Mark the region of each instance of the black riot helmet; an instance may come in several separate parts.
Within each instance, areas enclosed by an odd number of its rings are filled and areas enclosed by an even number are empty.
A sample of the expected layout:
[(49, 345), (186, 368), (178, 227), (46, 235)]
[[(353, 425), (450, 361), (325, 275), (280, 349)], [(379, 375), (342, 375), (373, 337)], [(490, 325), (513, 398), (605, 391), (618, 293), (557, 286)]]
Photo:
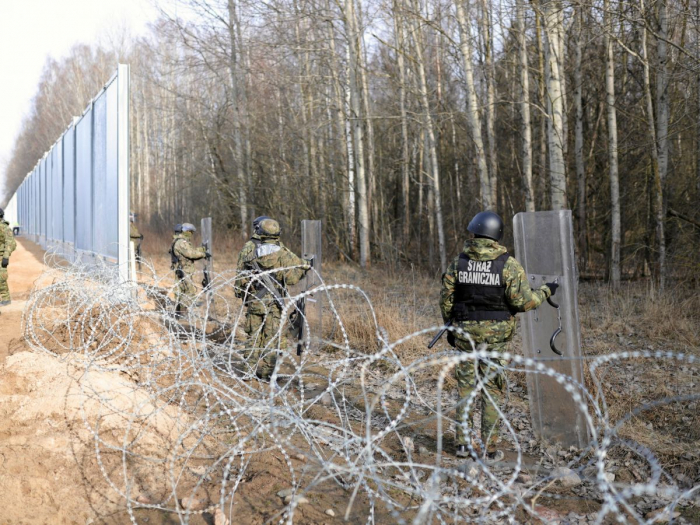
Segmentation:
[(468, 226), (468, 231), (479, 237), (483, 237), (498, 241), (502, 239), (504, 231), (504, 224), (500, 216), (494, 212), (490, 211), (483, 211), (474, 216)]
[(182, 224), (176, 224), (174, 227), (174, 233), (182, 233), (183, 229), (182, 228)]
[(253, 233), (258, 235), (262, 234), (261, 227), (261, 223), (265, 220), (270, 219), (270, 217), (266, 216), (259, 216), (253, 220), (252, 225), (253, 229)]

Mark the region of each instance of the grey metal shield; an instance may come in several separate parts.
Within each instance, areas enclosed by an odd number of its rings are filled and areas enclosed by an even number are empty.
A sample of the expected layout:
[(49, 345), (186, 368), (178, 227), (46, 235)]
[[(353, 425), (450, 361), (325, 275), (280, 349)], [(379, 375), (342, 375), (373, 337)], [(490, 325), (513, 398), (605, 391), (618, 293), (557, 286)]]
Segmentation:
[[(213, 254), (212, 239), (212, 217), (201, 218), (201, 234), (202, 244), (210, 254)], [(213, 257), (205, 260), (205, 271), (211, 280), (213, 277)], [(207, 297), (210, 302), (211, 300), (211, 292), (207, 292)]]
[[(302, 258), (307, 259), (313, 258), (313, 269), (307, 273), (301, 285), (302, 290), (308, 290), (321, 283), (319, 277), (322, 273), (322, 222), (319, 220), (302, 220), (301, 224), (302, 228)], [(312, 348), (316, 348), (322, 336), (322, 301), (323, 293), (309, 295), (306, 302), (306, 317), (311, 330), (310, 337), (310, 343)]]
[[(545, 365), (570, 378), (565, 384), (583, 384), (577, 292), (578, 278), (574, 246), (571, 210), (518, 213), (514, 218), (514, 233), (516, 258), (523, 266), (533, 288), (547, 282), (557, 281), (560, 285), (553, 300), (560, 305), (561, 325), (562, 331), (555, 340), (555, 347), (564, 355), (558, 356), (550, 347), (550, 339), (559, 325), (557, 309), (545, 302), (537, 309), (520, 315), (524, 356), (543, 361)], [(533, 430), (543, 439), (581, 448), (588, 444), (588, 433), (583, 416), (572, 396), (554, 377), (532, 371), (527, 374), (529, 397)]]

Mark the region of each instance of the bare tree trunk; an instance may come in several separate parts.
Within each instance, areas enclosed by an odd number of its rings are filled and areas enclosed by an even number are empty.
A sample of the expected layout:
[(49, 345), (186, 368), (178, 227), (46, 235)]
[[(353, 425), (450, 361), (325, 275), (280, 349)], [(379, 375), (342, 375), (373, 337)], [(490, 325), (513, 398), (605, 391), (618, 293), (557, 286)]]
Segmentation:
[[(539, 10), (535, 9), (536, 25), (536, 33), (538, 60), (538, 98), (541, 105), (539, 133), (539, 169), (538, 184), (541, 190), (539, 195), (543, 208), (546, 202), (547, 158), (547, 127), (548, 119), (547, 117), (549, 105), (547, 98), (545, 84), (546, 86), (545, 64), (541, 17)], [(538, 192), (534, 192), (536, 197)]]
[(397, 65), (399, 72), (399, 102), (401, 122), (401, 185), (402, 242), (405, 250), (408, 245), (410, 238), (410, 212), (409, 155), (408, 120), (406, 106), (406, 75), (404, 54), (406, 50), (404, 32), (403, 10), (399, 5), (399, 0), (393, 0), (397, 61)]
[[(698, 105), (697, 107), (696, 136), (696, 153), (697, 157), (696, 162), (696, 198), (700, 200), (700, 68), (696, 77), (697, 101)], [(696, 40), (696, 50), (695, 48), (697, 62), (700, 63), (700, 0), (696, 0), (696, 32), (695, 36)]]
[[(341, 156), (345, 166), (347, 185), (343, 191), (343, 206), (348, 248), (351, 255), (355, 250), (356, 213), (355, 208), (354, 170), (354, 161), (351, 130), (351, 124), (349, 118), (350, 110), (349, 73), (346, 69), (346, 82), (344, 88), (341, 84), (339, 69), (340, 69), (338, 56), (336, 49), (334, 25), (330, 21), (327, 26), (329, 47), (332, 59), (330, 63), (335, 95), (336, 117), (338, 136), (342, 138)], [(330, 2), (326, 6), (330, 11)], [(349, 49), (346, 48), (347, 53), (349, 56)]]
[(657, 50), (658, 63), (656, 79), (657, 138), (658, 158), (658, 177), (655, 181), (656, 203), (656, 220), (658, 243), (659, 279), (659, 287), (661, 291), (665, 288), (666, 272), (666, 253), (664, 223), (665, 213), (665, 204), (664, 199), (666, 178), (668, 170), (669, 147), (668, 142), (669, 110), (668, 53), (667, 49), (668, 29), (668, 24), (666, 0), (659, 0), (657, 4), (658, 9)]
[[(295, 19), (295, 38), (299, 49), (304, 49), (303, 53), (299, 53), (298, 57), (299, 67), (299, 88), (301, 107), (303, 146), (305, 157), (306, 180), (308, 181), (307, 187), (314, 203), (318, 206), (318, 198), (313, 199), (313, 190), (318, 188), (318, 177), (315, 127), (312, 123), (315, 115), (311, 79), (311, 70), (308, 46), (302, 36), (302, 30), (301, 23), (304, 18), (296, 1), (294, 1)], [(309, 30), (308, 26), (304, 28), (304, 35), (308, 34)]]
[[(643, 73), (643, 83), (646, 107), (648, 131), (651, 141), (654, 146), (650, 148), (651, 160), (651, 167), (653, 186), (650, 190), (654, 197), (654, 201), (657, 205), (655, 220), (656, 226), (657, 241), (659, 245), (665, 244), (664, 237), (664, 230), (663, 215), (659, 216), (663, 211), (663, 205), (658, 200), (660, 184), (659, 173), (659, 163), (657, 145), (657, 139), (654, 108), (651, 87), (649, 58), (647, 40), (648, 42), (648, 33), (645, 21), (642, 22), (641, 46)], [(643, 16), (645, 16), (645, 4), (644, 0), (640, 0), (640, 10)], [(659, 284), (663, 289), (663, 281)]]
[(360, 266), (366, 269), (370, 263), (369, 228), (369, 219), (367, 197), (367, 188), (364, 155), (364, 135), (362, 123), (361, 95), (357, 78), (361, 59), (359, 40), (359, 36), (355, 22), (356, 21), (354, 0), (345, 0), (345, 19), (348, 44), (349, 74), (349, 81), (352, 125), (357, 171), (357, 188), (359, 227)]
[(374, 129), (374, 125), (371, 116), (370, 93), (366, 70), (367, 66), (367, 60), (366, 47), (360, 31), (362, 22), (361, 9), (361, 2), (358, 1), (354, 24), (358, 32), (358, 57), (361, 57), (359, 71), (361, 83), (361, 90), (362, 104), (364, 112), (367, 137), (367, 204), (370, 215), (368, 230), (372, 232), (374, 238), (377, 239), (377, 230), (379, 223), (376, 195), (377, 191), (377, 180)]
[(536, 208), (535, 203), (532, 174), (532, 153), (531, 122), (529, 92), (529, 73), (525, 19), (525, 9), (524, 0), (517, 0), (517, 23), (519, 51), (520, 85), (520, 110), (522, 121), (521, 125), (522, 139), (522, 171), (525, 190), (525, 204), (527, 212), (534, 212)]
[(465, 78), (466, 104), (467, 120), (474, 145), (477, 168), (479, 177), (481, 204), (484, 209), (492, 209), (496, 203), (492, 201), (491, 188), (481, 131), (481, 121), (478, 108), (478, 104), (473, 73), (470, 21), (462, 0), (456, 0), (456, 8), (460, 37), (460, 48), (463, 61)]
[[(437, 154), (437, 147), (433, 121), (430, 111), (423, 47), (423, 35), (418, 23), (412, 18), (413, 37), (416, 54), (415, 61), (418, 74), (419, 90), (420, 99), (424, 115), (424, 127), (426, 131), (427, 150), (428, 154), (427, 163), (430, 169), (425, 171), (429, 174), (433, 196), (429, 208), (434, 206), (434, 218), (437, 224), (438, 246), (440, 258), (441, 270), (446, 269), (447, 264), (440, 181), (439, 166)], [(419, 13), (418, 2), (414, 2), (415, 13)], [(431, 213), (428, 220), (433, 220), (433, 214)]]
[(608, 130), (609, 162), (611, 202), (611, 253), (610, 280), (613, 288), (617, 289), (620, 285), (620, 252), (621, 236), (619, 190), (618, 157), (617, 131), (614, 76), (613, 32), (612, 18), (609, 7), (609, 0), (604, 0), (605, 34), (606, 58), (606, 95)]
[(576, 8), (576, 18), (577, 26), (576, 30), (575, 49), (574, 82), (575, 82), (574, 99), (576, 115), (575, 128), (575, 165), (578, 190), (578, 239), (581, 269), (585, 269), (587, 260), (586, 210), (586, 200), (587, 196), (586, 185), (586, 175), (584, 162), (583, 117), (582, 90), (582, 49), (581, 45), (583, 26), (583, 6), (580, 0)]
[(481, 0), (482, 14), (481, 19), (481, 23), (484, 42), (484, 64), (487, 87), (486, 128), (489, 153), (489, 181), (490, 201), (495, 208), (498, 202), (497, 197), (498, 163), (495, 133), (495, 107), (496, 103), (495, 82), (495, 73), (492, 54), (493, 54), (493, 43), (491, 14), (491, 10), (487, 4), (487, 0)]
[(347, 70), (345, 110), (346, 115), (345, 124), (345, 139), (347, 155), (347, 177), (348, 187), (347, 212), (348, 222), (347, 226), (350, 250), (353, 257), (356, 250), (356, 199), (355, 176), (355, 158), (353, 142), (353, 124), (351, 119), (352, 111), (352, 99), (350, 81), (351, 72), (350, 69), (349, 51), (350, 43), (347, 47), (348, 61), (348, 66)]
[(461, 226), (461, 219), (462, 197), (461, 189), (462, 184), (458, 150), (457, 135), (456, 131), (455, 118), (453, 113), (450, 114), (452, 144), (454, 159), (455, 189), (458, 208), (458, 214), (457, 221)]
[(564, 103), (561, 79), (563, 57), (559, 56), (562, 47), (559, 40), (563, 34), (563, 30), (560, 26), (562, 20), (560, 13), (562, 6), (560, 0), (543, 0), (542, 4), (546, 38), (545, 51), (547, 70), (547, 96), (551, 107), (548, 131), (551, 207), (555, 210), (560, 210), (565, 208), (567, 204), (566, 191), (566, 174), (564, 152)]
[(243, 151), (243, 141), (241, 123), (242, 107), (241, 109), (239, 78), (240, 73), (238, 67), (240, 49), (239, 49), (236, 32), (238, 23), (235, 0), (228, 0), (228, 26), (230, 50), (229, 65), (229, 70), (231, 85), (231, 101), (234, 106), (234, 132), (235, 158), (238, 182), (238, 200), (241, 225), (241, 233), (243, 237), (247, 238), (248, 223), (247, 218), (247, 192), (248, 182), (245, 170), (245, 163)]

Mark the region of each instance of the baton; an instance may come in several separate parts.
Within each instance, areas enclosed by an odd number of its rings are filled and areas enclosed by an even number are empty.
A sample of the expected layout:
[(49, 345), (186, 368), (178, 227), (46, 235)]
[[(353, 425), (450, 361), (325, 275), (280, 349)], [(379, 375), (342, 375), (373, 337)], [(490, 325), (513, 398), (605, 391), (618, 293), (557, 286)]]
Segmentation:
[(438, 342), (448, 329), (448, 328), (452, 326), (453, 320), (451, 319), (446, 322), (444, 326), (436, 335), (431, 341), (426, 348), (430, 349)]

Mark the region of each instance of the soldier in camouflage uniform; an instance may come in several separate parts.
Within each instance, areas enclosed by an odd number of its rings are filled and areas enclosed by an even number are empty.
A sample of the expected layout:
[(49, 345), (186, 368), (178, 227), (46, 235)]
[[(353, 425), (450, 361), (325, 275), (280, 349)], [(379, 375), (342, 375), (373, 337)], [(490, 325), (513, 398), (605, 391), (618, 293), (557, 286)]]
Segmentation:
[[(536, 308), (556, 291), (558, 284), (548, 283), (535, 290), (531, 289), (523, 268), (499, 242), (503, 235), (503, 223), (500, 217), (492, 212), (481, 212), (474, 217), (467, 228), (475, 237), (467, 240), (460, 255), (451, 263), (443, 276), (440, 305), (443, 321), (452, 320), (454, 326), (470, 336), (475, 346), (460, 333), (448, 333), (448, 341), (460, 351), (470, 352), (482, 344), (486, 351), (504, 352), (515, 333), (516, 322), (515, 314)], [(498, 460), (503, 457), (503, 452), (495, 449), (495, 442), (498, 436), (498, 415), (495, 403), (502, 404), (506, 381), (502, 371), (480, 360), (475, 367), (475, 362), (470, 360), (456, 365), (455, 372), (458, 385), (459, 402), (457, 408), (457, 456), (466, 457), (468, 453), (467, 445), (472, 434), (470, 417), (465, 406), (476, 385), (477, 377), (483, 382), (485, 392), (480, 392), (475, 400), (481, 404), (481, 436), (490, 460)], [(504, 365), (502, 361), (494, 360), (498, 365)], [(488, 400), (486, 393), (494, 400)]]
[(176, 232), (173, 238), (173, 243), (170, 250), (172, 266), (175, 271), (178, 281), (176, 291), (177, 313), (181, 313), (185, 309), (187, 309), (194, 305), (196, 293), (196, 288), (192, 280), (192, 276), (195, 271), (195, 261), (209, 256), (204, 247), (194, 247), (191, 242), (196, 229), (191, 223), (183, 223), (181, 226), (181, 232)]
[[(253, 222), (253, 235), (239, 253), (237, 269), (242, 278), (237, 281), (236, 295), (242, 298), (247, 309), (244, 329), (248, 337), (244, 356), (252, 367), (257, 367), (255, 375), (264, 380), (269, 380), (274, 370), (277, 358), (276, 348), (285, 348), (286, 340), (283, 333), (276, 339), (280, 327), (283, 302), (286, 292), (286, 287), (298, 283), (310, 267), (308, 262), (298, 257), (280, 242), (280, 225), (274, 220), (262, 215)], [(265, 282), (266, 278), (255, 278), (255, 274), (278, 269), (268, 273), (269, 281)]]
[(4, 220), (4, 210), (0, 208), (0, 253), (1, 257), (0, 274), (0, 306), (11, 304), (11, 298), (7, 282), (8, 278), (8, 272), (7, 268), (9, 264), (9, 257), (16, 247), (16, 242), (10, 226), (8, 222)]

